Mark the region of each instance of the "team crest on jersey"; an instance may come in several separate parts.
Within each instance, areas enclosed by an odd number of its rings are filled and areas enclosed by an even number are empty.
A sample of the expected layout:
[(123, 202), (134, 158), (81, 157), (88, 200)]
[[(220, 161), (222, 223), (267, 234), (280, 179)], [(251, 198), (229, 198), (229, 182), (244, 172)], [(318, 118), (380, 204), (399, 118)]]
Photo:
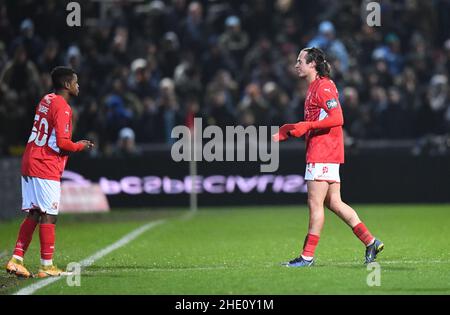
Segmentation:
[(338, 105), (338, 103), (336, 99), (330, 99), (332, 100), (328, 100), (326, 103), (328, 109), (330, 110), (337, 107)]
[(57, 210), (58, 208), (58, 202), (53, 202), (52, 204), (52, 208), (53, 210)]

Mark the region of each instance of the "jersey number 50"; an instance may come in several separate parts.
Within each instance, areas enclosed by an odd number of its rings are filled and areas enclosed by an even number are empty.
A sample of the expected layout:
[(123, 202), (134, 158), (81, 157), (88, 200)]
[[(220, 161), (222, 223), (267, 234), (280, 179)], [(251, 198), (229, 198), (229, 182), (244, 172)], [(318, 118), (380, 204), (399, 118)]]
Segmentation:
[[(43, 117), (41, 120), (39, 115), (35, 115), (34, 122), (31, 134), (28, 140), (28, 144), (29, 143), (34, 141), (37, 146), (43, 146), (46, 144), (48, 136), (48, 123), (47, 119)], [(43, 131), (42, 133), (42, 129), (44, 129)]]

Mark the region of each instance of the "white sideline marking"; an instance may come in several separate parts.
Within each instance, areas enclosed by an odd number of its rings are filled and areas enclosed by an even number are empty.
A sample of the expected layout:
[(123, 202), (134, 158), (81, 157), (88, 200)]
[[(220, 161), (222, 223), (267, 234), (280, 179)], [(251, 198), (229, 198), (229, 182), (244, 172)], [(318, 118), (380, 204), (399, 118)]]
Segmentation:
[[(101, 250), (95, 253), (91, 256), (79, 262), (82, 267), (87, 267), (93, 264), (97, 260), (98, 260), (117, 249), (127, 244), (138, 237), (140, 235), (156, 226), (161, 224), (165, 222), (165, 220), (160, 220), (148, 223), (138, 228), (126, 235), (116, 242)], [(18, 291), (13, 295), (29, 295), (33, 294), (38, 290), (59, 280), (63, 277), (51, 277), (53, 278), (48, 278), (35, 283)]]

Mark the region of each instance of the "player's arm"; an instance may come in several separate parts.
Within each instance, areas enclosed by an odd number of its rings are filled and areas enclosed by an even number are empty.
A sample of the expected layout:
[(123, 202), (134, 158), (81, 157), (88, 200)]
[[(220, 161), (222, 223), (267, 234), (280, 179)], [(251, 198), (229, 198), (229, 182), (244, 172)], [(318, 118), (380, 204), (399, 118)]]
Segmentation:
[(287, 124), (282, 126), (279, 132), (273, 136), (273, 140), (277, 142), (286, 140), (289, 136), (300, 137), (310, 130), (331, 128), (344, 125), (342, 110), (339, 104), (338, 95), (332, 91), (336, 89), (328, 84), (323, 86), (319, 87), (318, 96), (318, 105), (326, 111), (327, 115), (324, 119), (316, 121), (304, 121), (294, 124)]
[(308, 131), (316, 129), (324, 129), (331, 128), (343, 125), (343, 116), (341, 107), (339, 105), (337, 98), (331, 98), (325, 101), (325, 107), (320, 106), (327, 112), (327, 117), (321, 120), (316, 121), (304, 122), (300, 122), (296, 124), (294, 129), (289, 131), (287, 135), (291, 135), (295, 137), (300, 137)]
[(75, 143), (71, 141), (71, 134), (69, 129), (70, 119), (70, 113), (61, 105), (56, 111), (54, 115), (55, 129), (57, 146), (62, 150), (68, 152), (78, 152), (93, 147), (93, 143), (87, 140), (82, 140)]
[(327, 84), (320, 87), (318, 93), (318, 106), (322, 108), (327, 113), (327, 117), (321, 120), (310, 122), (309, 121), (310, 129), (323, 129), (341, 126), (344, 124), (342, 109), (339, 102), (338, 95), (336, 92), (334, 85)]

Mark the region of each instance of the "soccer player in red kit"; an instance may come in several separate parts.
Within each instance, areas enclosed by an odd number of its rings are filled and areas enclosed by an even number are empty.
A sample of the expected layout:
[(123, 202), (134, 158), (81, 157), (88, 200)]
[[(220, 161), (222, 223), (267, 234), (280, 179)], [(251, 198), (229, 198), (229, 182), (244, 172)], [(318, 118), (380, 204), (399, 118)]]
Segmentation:
[(310, 216), (308, 233), (305, 239), (301, 255), (285, 264), (290, 267), (305, 267), (313, 265), (315, 249), (318, 244), (324, 221), (324, 205), (336, 214), (351, 227), (354, 233), (363, 243), (366, 247), (365, 258), (365, 263), (373, 262), (380, 251), (384, 248), (384, 244), (373, 236), (352, 208), (341, 200), (339, 169), (340, 164), (344, 163), (343, 122), (343, 115), (336, 86), (330, 78), (330, 67), (322, 50), (313, 47), (301, 50), (295, 67), (300, 78), (306, 79), (309, 84), (304, 107), (305, 121), (294, 124), (286, 124), (282, 126), (277, 134), (273, 135), (273, 141), (283, 141), (291, 137), (300, 137), (305, 135), (306, 143), (306, 169), (305, 178), (307, 182), (308, 204)]
[(54, 265), (52, 260), (55, 243), (55, 227), (60, 199), (60, 179), (68, 159), (68, 153), (82, 151), (93, 147), (93, 143), (87, 140), (82, 140), (75, 143), (71, 141), (72, 129), (72, 110), (68, 103), (71, 96), (78, 96), (79, 88), (77, 74), (69, 67), (57, 67), (51, 71), (52, 80), (55, 93), (48, 94), (43, 97), (37, 106), (32, 129), (22, 160), (22, 210), (29, 212), (20, 227), (19, 233), (12, 258), (6, 265), (6, 272), (27, 278), (33, 275), (24, 267), (23, 260), (26, 251), (31, 241), (35, 228), (39, 225), (41, 264), (37, 276), (42, 278), (50, 276), (60, 276), (63, 272)]

